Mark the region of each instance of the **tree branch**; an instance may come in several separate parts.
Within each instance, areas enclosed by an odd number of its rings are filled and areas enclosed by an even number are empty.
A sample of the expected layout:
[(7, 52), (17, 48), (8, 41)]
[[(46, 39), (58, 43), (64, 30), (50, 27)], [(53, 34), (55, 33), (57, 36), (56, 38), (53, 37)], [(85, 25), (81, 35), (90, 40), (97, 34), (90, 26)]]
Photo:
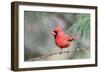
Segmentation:
[[(50, 56), (52, 56), (58, 54), (63, 55), (61, 54), (68, 53), (72, 53), (74, 51), (63, 51), (61, 52), (57, 52), (45, 55), (35, 58), (30, 59), (29, 61), (33, 61), (37, 60), (44, 59)], [(75, 51), (79, 52), (80, 50), (80, 48), (76, 48), (78, 49)], [(88, 48), (84, 49), (84, 50), (88, 50), (89, 51), (91, 49), (86, 49)]]
[(70, 53), (72, 51), (63, 51), (61, 52), (57, 52), (49, 54), (42, 56), (35, 58), (28, 60), (30, 61), (43, 59), (48, 57), (51, 56), (58, 54)]

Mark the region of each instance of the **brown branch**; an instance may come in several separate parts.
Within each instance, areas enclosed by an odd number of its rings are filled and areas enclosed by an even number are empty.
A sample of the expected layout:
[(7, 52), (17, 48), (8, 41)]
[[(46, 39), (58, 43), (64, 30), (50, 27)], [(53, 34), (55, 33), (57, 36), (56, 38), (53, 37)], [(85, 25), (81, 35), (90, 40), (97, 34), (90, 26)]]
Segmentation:
[(61, 54), (59, 55), (66, 53), (70, 53), (72, 51), (64, 51), (60, 52), (57, 52), (46, 55), (35, 58), (29, 60), (29, 61), (38, 60), (49, 57), (50, 56), (56, 55), (57, 54)]
[[(63, 51), (61, 52), (57, 52), (45, 55), (35, 58), (30, 59), (29, 61), (33, 61), (37, 60), (44, 59), (50, 56), (52, 56), (58, 54), (63, 55), (61, 54), (68, 53), (72, 53), (74, 51)], [(76, 48), (78, 49), (75, 51), (79, 52), (80, 50), (80, 48)], [(88, 50), (89, 51), (91, 49), (86, 49), (88, 48), (84, 49), (84, 50)]]

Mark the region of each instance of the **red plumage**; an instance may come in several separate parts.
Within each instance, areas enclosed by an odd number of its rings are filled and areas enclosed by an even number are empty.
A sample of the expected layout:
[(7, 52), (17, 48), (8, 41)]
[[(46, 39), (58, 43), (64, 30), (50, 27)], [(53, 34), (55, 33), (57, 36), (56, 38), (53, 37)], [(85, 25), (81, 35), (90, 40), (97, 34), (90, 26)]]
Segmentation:
[(70, 36), (64, 34), (64, 31), (60, 28), (62, 27), (58, 26), (54, 29), (53, 34), (55, 41), (56, 45), (61, 48), (61, 50), (64, 48), (66, 48), (70, 46), (72, 41), (74, 40), (74, 38)]

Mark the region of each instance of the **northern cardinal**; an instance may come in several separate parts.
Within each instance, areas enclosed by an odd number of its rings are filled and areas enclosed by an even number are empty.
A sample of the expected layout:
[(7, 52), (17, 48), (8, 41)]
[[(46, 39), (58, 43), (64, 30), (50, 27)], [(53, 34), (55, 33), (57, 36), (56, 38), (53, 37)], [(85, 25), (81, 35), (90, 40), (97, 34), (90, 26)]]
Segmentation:
[(70, 46), (72, 41), (75, 40), (73, 37), (66, 35), (65, 34), (63, 30), (62, 30), (60, 26), (58, 26), (53, 30), (53, 34), (55, 41), (56, 45), (59, 47), (60, 47), (61, 50), (60, 55), (62, 53), (62, 49), (65, 48), (69, 47)]

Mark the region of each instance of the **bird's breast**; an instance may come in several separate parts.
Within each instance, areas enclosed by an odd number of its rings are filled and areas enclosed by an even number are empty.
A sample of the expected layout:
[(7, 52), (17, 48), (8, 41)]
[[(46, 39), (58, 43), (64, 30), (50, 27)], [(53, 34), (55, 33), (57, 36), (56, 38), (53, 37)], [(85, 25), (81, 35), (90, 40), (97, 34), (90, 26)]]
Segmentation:
[(63, 48), (69, 47), (70, 43), (69, 43), (64, 39), (60, 37), (59, 37), (55, 39), (55, 42), (58, 47)]

